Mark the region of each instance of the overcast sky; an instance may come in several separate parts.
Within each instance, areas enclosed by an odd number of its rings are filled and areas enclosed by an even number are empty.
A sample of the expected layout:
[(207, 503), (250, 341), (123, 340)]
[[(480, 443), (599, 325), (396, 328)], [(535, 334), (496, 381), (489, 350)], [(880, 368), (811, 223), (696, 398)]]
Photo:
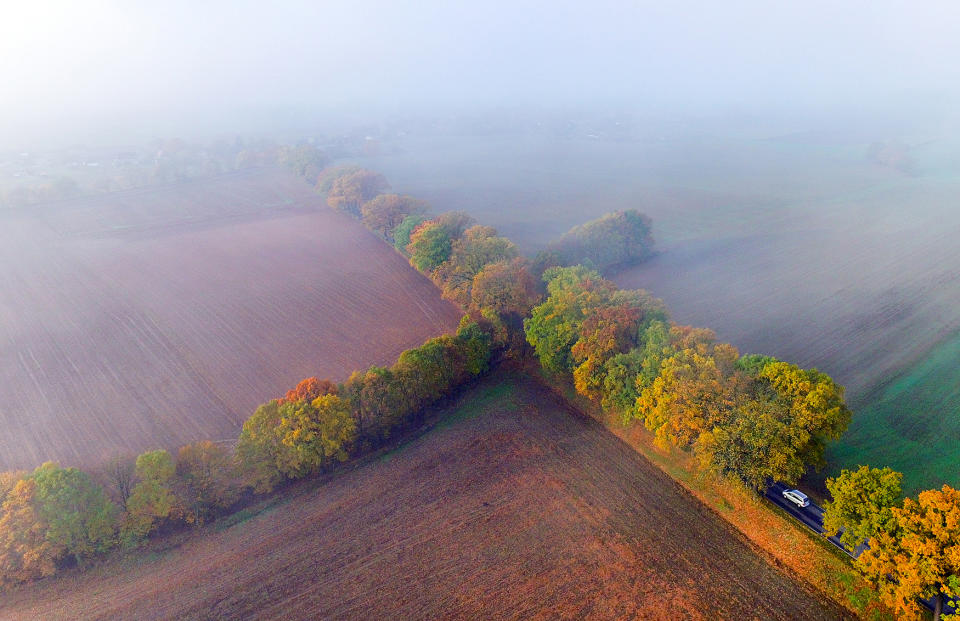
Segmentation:
[(767, 109), (846, 109), (922, 99), (954, 102), (960, 83), (960, 2), (817, 1), (703, 2), (524, 1), (370, 0), (291, 2), (86, 0), (66, 2), (35, 0), (6, 5), (0, 25), (0, 145), (53, 132), (64, 135), (110, 127), (152, 126), (160, 133), (190, 121), (224, 125), (295, 116), (534, 105), (543, 107), (616, 103), (667, 110), (674, 106)]

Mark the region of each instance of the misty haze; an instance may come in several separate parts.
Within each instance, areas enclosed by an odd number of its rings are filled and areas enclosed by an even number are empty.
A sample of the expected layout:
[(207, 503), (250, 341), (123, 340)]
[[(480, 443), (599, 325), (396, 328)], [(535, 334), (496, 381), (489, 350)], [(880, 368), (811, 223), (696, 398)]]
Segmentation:
[(352, 2), (97, 4), (46, 2), (6, 8), (0, 33), (0, 395), (0, 618), (654, 618), (902, 619), (956, 613), (960, 588), (960, 216), (960, 7), (948, 2), (759, 3), (398, 3)]

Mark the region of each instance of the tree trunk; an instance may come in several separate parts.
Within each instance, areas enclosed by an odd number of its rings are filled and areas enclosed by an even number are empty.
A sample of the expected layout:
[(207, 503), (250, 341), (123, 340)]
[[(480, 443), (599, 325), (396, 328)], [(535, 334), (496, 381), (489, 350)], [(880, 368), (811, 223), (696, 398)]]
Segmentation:
[(940, 619), (943, 607), (944, 599), (943, 593), (938, 591), (935, 597), (935, 603), (933, 615), (933, 621), (939, 621)]

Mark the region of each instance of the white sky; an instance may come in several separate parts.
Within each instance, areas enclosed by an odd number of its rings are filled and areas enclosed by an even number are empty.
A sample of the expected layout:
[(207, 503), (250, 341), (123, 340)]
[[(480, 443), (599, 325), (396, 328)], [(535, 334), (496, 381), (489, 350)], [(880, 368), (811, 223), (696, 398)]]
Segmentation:
[(551, 105), (622, 101), (661, 106), (842, 107), (872, 106), (889, 98), (954, 97), (960, 84), (960, 1), (906, 2), (873, 1), (651, 2), (489, 0), (484, 2), (348, 0), (306, 2), (150, 1), (7, 1), (0, 21), (0, 145), (35, 134), (143, 123), (162, 126), (271, 113), (368, 109), (414, 110), (429, 105)]

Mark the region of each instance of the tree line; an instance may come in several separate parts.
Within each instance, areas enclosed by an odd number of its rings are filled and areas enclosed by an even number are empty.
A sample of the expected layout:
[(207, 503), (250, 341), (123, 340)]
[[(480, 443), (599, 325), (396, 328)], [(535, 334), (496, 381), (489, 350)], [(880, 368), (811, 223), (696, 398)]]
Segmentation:
[[(204, 441), (184, 446), (174, 456), (164, 450), (147, 451), (134, 460), (115, 460), (95, 474), (47, 463), (32, 471), (0, 474), (0, 585), (51, 575), (66, 565), (82, 564), (112, 548), (136, 546), (158, 531), (212, 520), (252, 494), (269, 492), (284, 482), (315, 475), (382, 445), (395, 433), (420, 424), (425, 408), (482, 374), (501, 359), (533, 353), (545, 369), (570, 379), (575, 389), (625, 425), (642, 424), (661, 446), (674, 446), (693, 454), (701, 470), (763, 490), (773, 479), (794, 485), (807, 470), (823, 466), (825, 446), (844, 432), (851, 418), (840, 387), (826, 374), (762, 355), (742, 355), (730, 344), (719, 342), (711, 330), (673, 324), (663, 303), (643, 290), (620, 290), (597, 271), (650, 257), (653, 247), (649, 219), (634, 211), (616, 212), (576, 228), (530, 262), (511, 241), (459, 211), (432, 216), (425, 201), (392, 193), (382, 175), (354, 166), (319, 168), (326, 158), (306, 147), (281, 150), (279, 160), (324, 193), (329, 206), (354, 217), (400, 252), (466, 312), (456, 334), (440, 336), (402, 354), (394, 365), (355, 372), (343, 383), (307, 378), (282, 397), (261, 405), (244, 424), (235, 448)], [(921, 493), (917, 499), (901, 499), (899, 472), (865, 467), (826, 481), (833, 500), (825, 506), (824, 527), (851, 548), (868, 539), (870, 543), (856, 563), (889, 603), (904, 615), (918, 612), (914, 598), (960, 594), (960, 493), (948, 487)]]
[(673, 445), (692, 452), (704, 470), (736, 477), (760, 491), (773, 479), (794, 484), (810, 466), (823, 466), (825, 443), (840, 436), (850, 421), (850, 412), (843, 403), (843, 389), (826, 375), (814, 369), (806, 370), (770, 357), (751, 355), (741, 356), (734, 346), (718, 342), (712, 330), (672, 324), (663, 303), (643, 290), (621, 290), (597, 272), (582, 266), (549, 268), (544, 274), (548, 295), (525, 322), (526, 337), (545, 369), (571, 377), (575, 389), (627, 424), (641, 422), (662, 446)]
[(130, 460), (118, 458), (93, 473), (48, 462), (29, 472), (7, 472), (0, 475), (0, 584), (20, 583), (52, 575), (64, 567), (84, 564), (114, 548), (136, 548), (154, 534), (191, 524), (202, 524), (223, 514), (252, 494), (270, 492), (283, 482), (316, 475), (378, 447), (397, 432), (420, 423), (425, 409), (488, 370), (494, 350), (491, 336), (466, 316), (455, 333), (432, 338), (419, 347), (404, 351), (393, 366), (356, 372), (340, 384), (308, 377), (283, 397), (261, 405), (244, 423), (235, 448), (207, 441), (185, 445), (174, 455), (163, 449), (147, 451)]

